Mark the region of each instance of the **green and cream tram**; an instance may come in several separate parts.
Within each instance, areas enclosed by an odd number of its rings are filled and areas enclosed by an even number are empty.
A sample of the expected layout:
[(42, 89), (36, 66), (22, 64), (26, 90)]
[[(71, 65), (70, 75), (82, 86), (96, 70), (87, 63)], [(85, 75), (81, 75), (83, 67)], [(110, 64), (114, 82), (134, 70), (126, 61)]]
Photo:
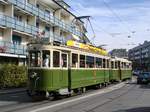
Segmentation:
[(113, 58), (103, 55), (100, 54), (95, 51), (87, 50), (88, 49), (83, 49), (71, 46), (59, 46), (44, 44), (29, 44), (28, 47), (28, 54), (29, 52), (28, 60), (29, 58), (28, 73), (29, 80), (28, 87), (28, 93), (32, 96), (39, 96), (43, 95), (48, 96), (54, 96), (58, 94), (62, 95), (66, 95), (78, 92), (84, 92), (87, 87), (92, 86), (100, 86), (103, 84), (107, 84), (114, 81), (119, 81), (132, 78), (131, 77), (131, 62), (125, 59)]

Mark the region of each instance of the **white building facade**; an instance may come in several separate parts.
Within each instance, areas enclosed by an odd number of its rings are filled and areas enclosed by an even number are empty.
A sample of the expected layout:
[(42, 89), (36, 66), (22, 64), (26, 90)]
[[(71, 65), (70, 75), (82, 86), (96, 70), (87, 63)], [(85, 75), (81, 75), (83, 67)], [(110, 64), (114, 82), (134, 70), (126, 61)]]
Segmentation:
[(27, 55), (26, 48), (27, 43), (28, 43), (38, 38), (42, 38), (51, 43), (56, 42), (58, 42), (64, 44), (66, 43), (66, 41), (73, 37), (78, 38), (80, 39), (84, 37), (86, 31), (84, 27), (84, 23), (80, 20), (77, 20), (75, 15), (71, 13), (68, 9), (69, 7), (70, 6), (63, 1), (47, 0), (0, 0), (0, 59), (0, 63), (10, 62), (18, 64), (25, 64), (26, 56)]

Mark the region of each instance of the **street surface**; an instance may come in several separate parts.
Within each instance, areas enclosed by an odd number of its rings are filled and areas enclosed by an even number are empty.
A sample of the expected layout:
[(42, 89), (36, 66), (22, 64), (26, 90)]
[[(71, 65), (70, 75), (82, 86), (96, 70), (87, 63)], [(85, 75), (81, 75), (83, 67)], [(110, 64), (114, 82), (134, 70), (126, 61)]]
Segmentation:
[(47, 100), (38, 102), (34, 102), (27, 96), (25, 92), (9, 94), (0, 95), (0, 112), (150, 112), (150, 85), (137, 85), (135, 81), (134, 81), (127, 83), (125, 82), (105, 88), (97, 90), (89, 91), (88, 92), (81, 95), (76, 96), (68, 98), (65, 98), (54, 101), (49, 101)]

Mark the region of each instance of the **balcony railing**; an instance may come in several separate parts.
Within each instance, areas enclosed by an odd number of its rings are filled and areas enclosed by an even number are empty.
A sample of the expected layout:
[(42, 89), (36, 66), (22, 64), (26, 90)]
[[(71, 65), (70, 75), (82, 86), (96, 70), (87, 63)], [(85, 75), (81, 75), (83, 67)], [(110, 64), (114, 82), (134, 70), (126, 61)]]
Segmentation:
[(9, 42), (4, 41), (0, 41), (0, 53), (12, 54), (21, 55), (26, 55), (27, 54), (26, 50), (26, 46), (20, 45), (16, 45)]
[(47, 22), (58, 26), (64, 30), (66, 30), (78, 36), (82, 37), (83, 35), (84, 34), (74, 28), (72, 25), (64, 23), (64, 22), (57, 18), (53, 16), (38, 8), (34, 5), (29, 3), (24, 2), (26, 1), (14, 0), (8, 0), (8, 1), (19, 8), (27, 11), (27, 12), (39, 17), (40, 18), (46, 20)]
[(42, 38), (40, 39), (43, 40), (45, 42), (58, 42), (62, 44), (66, 44), (66, 40), (67, 41), (65, 37), (63, 36), (61, 36), (55, 33), (49, 32), (45, 32), (45, 34), (38, 38)]
[[(38, 33), (39, 29), (34, 26), (30, 25), (28, 25), (15, 19), (15, 18), (3, 15), (0, 15), (0, 26), (6, 27), (14, 29), (18, 31), (24, 32), (32, 35), (33, 37), (36, 36), (38, 37)], [(47, 32), (43, 35), (41, 35), (43, 36), (39, 38), (46, 38), (48, 39), (49, 37), (49, 42), (52, 42), (57, 41), (61, 43), (64, 43), (65, 42), (65, 38), (61, 36), (61, 37), (57, 34), (55, 34), (51, 32)]]
[(34, 26), (26, 24), (23, 22), (21, 22), (12, 17), (7, 16), (3, 15), (0, 15), (0, 25), (5, 27), (12, 28), (19, 31), (23, 32), (28, 33), (34, 36), (37, 35), (38, 29)]

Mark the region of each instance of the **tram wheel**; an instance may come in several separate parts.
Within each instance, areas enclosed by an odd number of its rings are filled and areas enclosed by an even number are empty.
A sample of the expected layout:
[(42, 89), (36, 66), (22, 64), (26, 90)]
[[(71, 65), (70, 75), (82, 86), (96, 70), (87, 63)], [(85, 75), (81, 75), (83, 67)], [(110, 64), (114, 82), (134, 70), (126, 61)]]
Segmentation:
[(46, 97), (41, 95), (42, 96), (38, 95), (33, 95), (31, 96), (33, 101), (41, 101), (46, 99)]
[(31, 95), (32, 100), (35, 101), (40, 101), (48, 99), (47, 95), (46, 97), (46, 92), (36, 92), (35, 94)]
[(82, 89), (82, 93), (85, 93), (86, 91), (86, 87), (83, 87)]
[(82, 88), (78, 88), (74, 90), (74, 93), (78, 95), (82, 94)]

